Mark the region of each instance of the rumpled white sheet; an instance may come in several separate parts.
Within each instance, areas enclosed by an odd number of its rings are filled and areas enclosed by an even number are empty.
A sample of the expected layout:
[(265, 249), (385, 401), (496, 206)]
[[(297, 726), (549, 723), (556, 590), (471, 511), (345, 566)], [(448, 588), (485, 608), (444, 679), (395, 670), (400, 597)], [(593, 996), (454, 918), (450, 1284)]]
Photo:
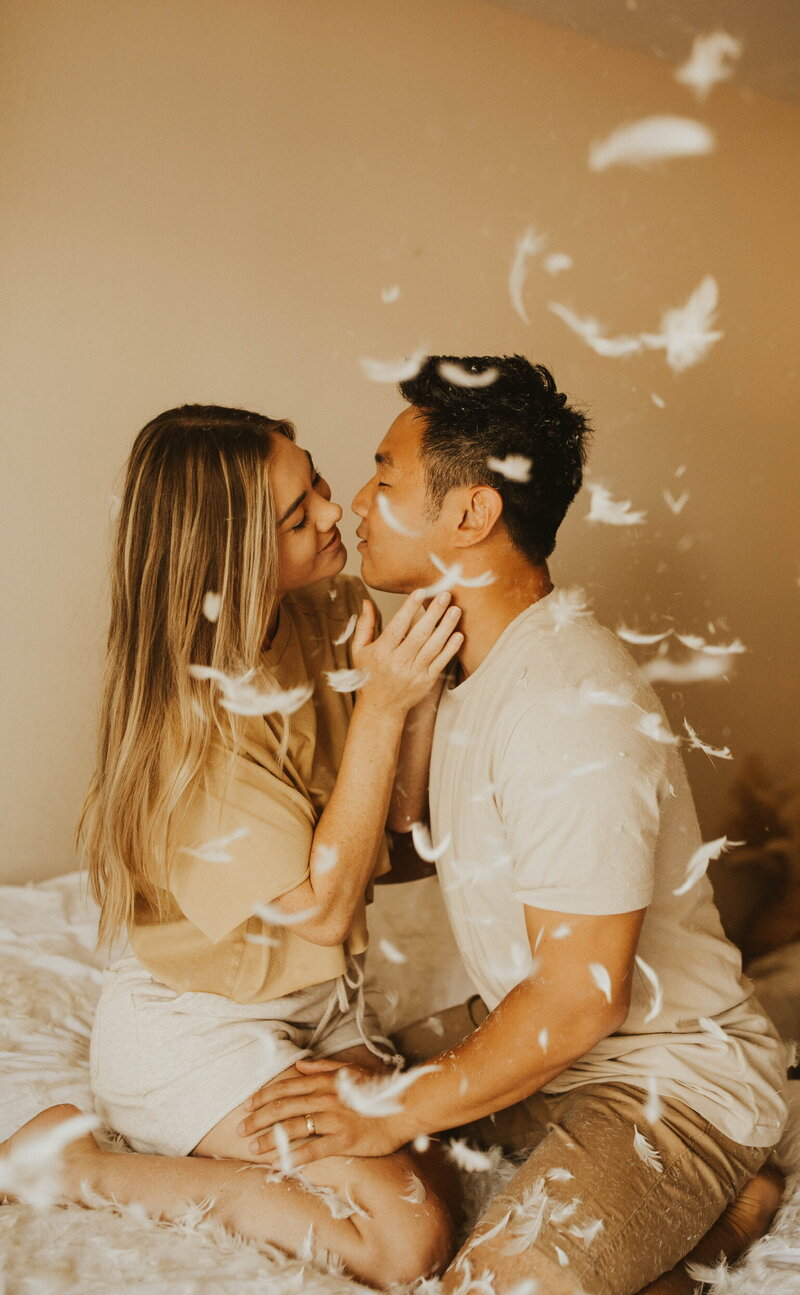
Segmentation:
[[(37, 1211), (27, 1206), (8, 1205), (0, 1208), (0, 1289), (25, 1295), (117, 1294), (118, 1290), (186, 1295), (250, 1290), (279, 1295), (310, 1291), (328, 1295), (365, 1289), (344, 1276), (274, 1252), (264, 1253), (226, 1236), (216, 1225), (202, 1220), (202, 1210), (189, 1210), (183, 1225), (163, 1225), (147, 1219), (136, 1209), (53, 1207)], [(75, 873), (27, 887), (0, 887), (0, 1140), (46, 1106), (68, 1101), (87, 1113), (94, 1110), (88, 1084), (88, 1045), (103, 967), (112, 957), (94, 952), (97, 909), (83, 898), (80, 877)], [(381, 890), (371, 915), (372, 942), (368, 978), (398, 997), (385, 1024), (397, 1026), (466, 998), (472, 991), (445, 925), (434, 881)], [(792, 1083), (792, 1116), (780, 1148), (783, 1165), (790, 1174), (785, 1202), (770, 1235), (757, 1245), (740, 1268), (718, 1274), (711, 1295), (800, 1295), (800, 1083)], [(492, 1174), (468, 1175), (472, 1216), (477, 1217), (489, 1196), (513, 1171), (505, 1161)], [(409, 956), (399, 967), (379, 954), (380, 938), (387, 938)], [(379, 1011), (386, 1019), (386, 1004), (375, 999)]]

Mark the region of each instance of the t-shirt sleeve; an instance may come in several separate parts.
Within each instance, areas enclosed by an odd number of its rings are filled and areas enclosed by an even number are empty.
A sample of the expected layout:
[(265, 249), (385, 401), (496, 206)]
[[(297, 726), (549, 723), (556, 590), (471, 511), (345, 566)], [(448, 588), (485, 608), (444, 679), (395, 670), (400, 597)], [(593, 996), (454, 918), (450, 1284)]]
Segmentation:
[(197, 788), (183, 813), (178, 816), (170, 840), (170, 889), (186, 917), (213, 943), (222, 939), (251, 915), (255, 904), (269, 902), (301, 883), (308, 876), (310, 851), (314, 827), (313, 810), (305, 799), (275, 774), (239, 754), (228, 770), (228, 760), (220, 760), (208, 775), (204, 787)]
[(551, 910), (590, 915), (622, 913), (646, 907), (653, 897), (655, 852), (660, 820), (659, 804), (665, 789), (665, 747), (635, 730), (641, 712), (635, 707), (575, 706), (566, 693), (519, 715), (500, 759), (496, 793), (512, 856), (513, 894), (522, 903)]

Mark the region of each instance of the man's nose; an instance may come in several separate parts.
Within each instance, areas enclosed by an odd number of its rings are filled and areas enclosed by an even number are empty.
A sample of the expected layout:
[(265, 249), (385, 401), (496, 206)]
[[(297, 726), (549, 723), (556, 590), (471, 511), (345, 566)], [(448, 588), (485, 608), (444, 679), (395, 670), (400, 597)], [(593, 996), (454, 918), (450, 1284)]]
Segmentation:
[(353, 512), (363, 519), (367, 510), (365, 497), (366, 493), (366, 486), (362, 486), (356, 494), (353, 499), (351, 506)]

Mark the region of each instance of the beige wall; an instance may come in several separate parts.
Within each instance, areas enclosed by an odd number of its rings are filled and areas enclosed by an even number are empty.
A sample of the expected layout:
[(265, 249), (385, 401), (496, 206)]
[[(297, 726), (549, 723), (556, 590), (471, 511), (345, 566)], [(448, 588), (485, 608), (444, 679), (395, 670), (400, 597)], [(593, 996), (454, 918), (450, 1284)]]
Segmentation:
[[(475, 0), (180, 0), (11, 3), (4, 6), (3, 205), (7, 337), (2, 492), (8, 566), (4, 594), (3, 881), (43, 877), (74, 867), (72, 832), (91, 764), (94, 709), (104, 628), (109, 494), (135, 431), (158, 410), (185, 400), (243, 404), (293, 418), (346, 503), (366, 473), (374, 444), (399, 405), (396, 395), (363, 379), (358, 356), (394, 357), (419, 345), (458, 353), (519, 350), (551, 366), (561, 386), (590, 407), (597, 429), (591, 473), (650, 514), (648, 526), (627, 531), (587, 527), (583, 497), (565, 525), (554, 572), (560, 582), (585, 584), (605, 619), (704, 631), (709, 618), (750, 646), (733, 683), (690, 687), (672, 706), (709, 740), (767, 754), (782, 768), (797, 750), (798, 529), (796, 181), (800, 110), (722, 86), (700, 113), (720, 135), (717, 154), (641, 171), (588, 172), (587, 145), (622, 120), (657, 112), (694, 113), (695, 103), (661, 64)], [(705, 363), (675, 377), (659, 353), (625, 361), (596, 358), (546, 307), (553, 298), (600, 317), (614, 333), (654, 326), (665, 306), (681, 304), (706, 272), (720, 281), (722, 340)], [(511, 309), (506, 284), (515, 241), (529, 223), (574, 257), (576, 268), (555, 280), (532, 267), (526, 292), (530, 328)], [(687, 759), (707, 832), (716, 830), (732, 770), (693, 752)], [(660, 498), (682, 462), (691, 501), (676, 519)], [(379, 293), (396, 282), (401, 298), (386, 306)]]

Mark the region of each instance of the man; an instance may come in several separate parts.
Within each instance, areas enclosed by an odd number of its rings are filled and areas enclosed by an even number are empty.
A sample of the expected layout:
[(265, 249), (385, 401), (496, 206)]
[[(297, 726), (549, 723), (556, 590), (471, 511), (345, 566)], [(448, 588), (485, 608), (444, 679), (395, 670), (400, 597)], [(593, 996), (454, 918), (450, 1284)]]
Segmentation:
[[(410, 1036), (416, 1058), (438, 1052), (404, 1093), (402, 1111), (375, 1120), (339, 1102), (332, 1063), (302, 1062), (306, 1077), (270, 1087), (248, 1121), (247, 1135), (302, 1113), (313, 1115), (317, 1135), (293, 1149), (297, 1165), (328, 1154), (382, 1155), (414, 1138), (469, 1124), (473, 1138), (531, 1152), (504, 1194), (497, 1198), (445, 1277), (445, 1290), (490, 1279), (498, 1293), (525, 1282), (540, 1295), (633, 1294), (679, 1263), (755, 1175), (779, 1137), (784, 1117), (784, 1052), (742, 979), (740, 958), (723, 934), (706, 877), (697, 878), (701, 838), (683, 766), (655, 695), (621, 644), (588, 615), (579, 597), (553, 591), (547, 565), (559, 524), (581, 484), (588, 426), (544, 369), (518, 357), (433, 358), (399, 389), (408, 403), (378, 447), (375, 476), (355, 497), (364, 580), (394, 592), (448, 586), (460, 608), (464, 645), (438, 706), (430, 765), (430, 824), (442, 889), (460, 952), (481, 996), (467, 1012), (444, 1013), (445, 1038)], [(755, 1208), (743, 1232), (763, 1229), (777, 1198), (763, 1175), (741, 1197)], [(421, 755), (403, 826), (407, 830), (428, 770)], [(694, 1252), (713, 1262), (727, 1237), (723, 1227)], [(689, 1289), (679, 1271), (651, 1287), (658, 1292)], [(425, 749), (426, 716), (419, 715), (417, 737)]]

